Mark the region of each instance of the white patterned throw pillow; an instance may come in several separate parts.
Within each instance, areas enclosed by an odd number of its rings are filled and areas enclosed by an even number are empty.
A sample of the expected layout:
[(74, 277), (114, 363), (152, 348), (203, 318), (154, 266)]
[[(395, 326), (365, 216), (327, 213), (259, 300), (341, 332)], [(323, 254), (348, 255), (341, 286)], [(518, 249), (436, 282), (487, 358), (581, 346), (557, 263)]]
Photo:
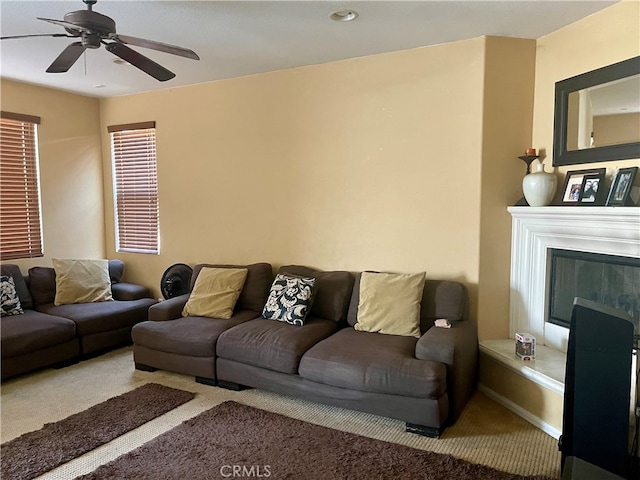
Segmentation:
[(1, 316), (18, 315), (24, 313), (21, 307), (20, 301), (16, 291), (14, 279), (10, 276), (0, 276), (0, 290), (1, 308), (0, 312)]
[(263, 310), (262, 316), (267, 319), (271, 319), (281, 321), (298, 326), (303, 326), (306, 317), (309, 312), (313, 297), (313, 291), (315, 283), (315, 278), (300, 277), (291, 275), (278, 274), (272, 284), (268, 298)]

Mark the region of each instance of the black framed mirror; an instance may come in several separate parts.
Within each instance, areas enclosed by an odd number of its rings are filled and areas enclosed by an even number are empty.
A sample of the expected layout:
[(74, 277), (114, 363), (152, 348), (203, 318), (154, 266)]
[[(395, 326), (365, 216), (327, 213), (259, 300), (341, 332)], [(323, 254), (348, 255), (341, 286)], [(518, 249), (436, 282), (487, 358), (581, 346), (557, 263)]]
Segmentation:
[(557, 166), (627, 159), (640, 158), (640, 56), (557, 82), (555, 86), (553, 165)]

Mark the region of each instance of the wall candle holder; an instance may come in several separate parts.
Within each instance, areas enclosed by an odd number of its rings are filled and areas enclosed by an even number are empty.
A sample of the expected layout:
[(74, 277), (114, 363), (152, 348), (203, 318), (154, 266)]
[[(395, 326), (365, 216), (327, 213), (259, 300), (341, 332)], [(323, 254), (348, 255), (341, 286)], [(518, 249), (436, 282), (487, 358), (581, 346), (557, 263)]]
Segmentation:
[[(539, 155), (525, 155), (517, 157), (522, 160), (526, 163), (527, 167), (525, 176), (531, 173), (531, 169), (530, 166), (532, 162), (540, 157)], [(516, 202), (515, 206), (529, 206), (529, 205), (523, 194), (522, 198), (521, 198)]]

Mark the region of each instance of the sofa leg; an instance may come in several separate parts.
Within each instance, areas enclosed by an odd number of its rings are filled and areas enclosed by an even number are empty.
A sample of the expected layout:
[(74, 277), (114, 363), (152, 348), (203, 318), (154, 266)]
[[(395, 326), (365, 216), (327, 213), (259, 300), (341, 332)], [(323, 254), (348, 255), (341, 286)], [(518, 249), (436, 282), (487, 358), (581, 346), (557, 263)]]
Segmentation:
[(410, 423), (406, 422), (406, 432), (411, 433), (415, 433), (426, 437), (433, 438), (440, 438), (444, 430), (444, 427), (431, 427), (415, 424)]
[(225, 389), (236, 391), (241, 391), (249, 388), (251, 388), (246, 386), (232, 382), (223, 380), (219, 380), (218, 382), (218, 386)]
[(148, 372), (154, 372), (158, 369), (144, 364), (138, 363), (136, 361), (135, 365), (135, 369), (138, 370)]
[(196, 376), (195, 379), (196, 383), (198, 383), (211, 386), (216, 386), (218, 382), (214, 379), (203, 377)]

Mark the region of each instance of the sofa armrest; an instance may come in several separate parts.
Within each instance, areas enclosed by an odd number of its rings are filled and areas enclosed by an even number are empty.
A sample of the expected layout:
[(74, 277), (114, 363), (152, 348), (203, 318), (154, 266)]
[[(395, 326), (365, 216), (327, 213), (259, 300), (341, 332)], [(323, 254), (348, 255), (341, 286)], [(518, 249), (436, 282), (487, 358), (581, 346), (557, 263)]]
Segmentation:
[(423, 334), (416, 344), (415, 355), (417, 359), (435, 361), (445, 363), (447, 370), (447, 387), (450, 405), (450, 421), (455, 421), (458, 417), (475, 388), (477, 378), (478, 360), (478, 340), (476, 324), (470, 321), (453, 322), (450, 329), (433, 327)]
[(190, 295), (189, 293), (165, 300), (151, 306), (148, 312), (148, 319), (152, 321), (163, 321), (176, 319), (181, 317), (184, 306), (188, 300)]
[(115, 283), (111, 285), (112, 294), (114, 299), (122, 301), (131, 300), (136, 300), (144, 298), (150, 298), (151, 296), (150, 290), (146, 287), (141, 285), (126, 283)]

